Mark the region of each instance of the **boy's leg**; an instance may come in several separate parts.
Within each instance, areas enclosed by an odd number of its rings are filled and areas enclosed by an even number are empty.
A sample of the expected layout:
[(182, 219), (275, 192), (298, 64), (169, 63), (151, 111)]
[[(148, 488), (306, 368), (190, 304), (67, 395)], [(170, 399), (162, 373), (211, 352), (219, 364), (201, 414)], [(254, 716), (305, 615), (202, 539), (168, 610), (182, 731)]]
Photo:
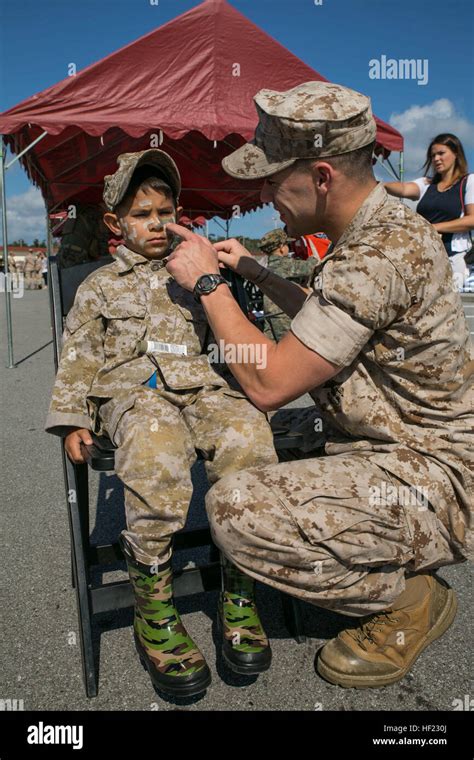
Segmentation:
[[(192, 433), (195, 447), (203, 451), (208, 478), (212, 484), (222, 476), (256, 465), (275, 464), (278, 460), (274, 447), (272, 431), (265, 415), (261, 412), (240, 392), (221, 389), (203, 389), (197, 396), (193, 404), (188, 405), (183, 413)], [(219, 599), (218, 621), (222, 634), (222, 657), (235, 672), (246, 674), (259, 673), (269, 668), (271, 661), (271, 648), (259, 617), (255, 597), (255, 581), (232, 564), (226, 557), (222, 555), (222, 592)]]
[(170, 542), (174, 533), (184, 527), (192, 492), (190, 469), (196, 458), (194, 447), (190, 434), (180, 415), (180, 409), (157, 391), (142, 385), (128, 393), (121, 394), (100, 408), (100, 417), (106, 431), (117, 448), (115, 455), (115, 471), (124, 484), (127, 528), (123, 535), (132, 547), (137, 560), (145, 564), (166, 562), (170, 555)]
[(172, 403), (172, 394), (166, 398), (158, 391), (142, 386), (105, 403), (99, 411), (102, 424), (117, 448), (115, 456), (115, 471), (124, 484), (127, 530), (122, 533), (121, 540), (136, 601), (134, 625), (135, 644), (142, 663), (148, 672), (155, 687), (173, 696), (190, 696), (204, 692), (211, 681), (210, 672), (202, 654), (184, 627), (174, 603), (171, 561), (171, 540), (175, 532), (184, 526), (192, 491), (190, 469), (196, 457), (190, 434), (181, 418), (178, 405)]
[(211, 389), (204, 388), (196, 396), (195, 401), (184, 409), (183, 416), (191, 431), (195, 447), (204, 453), (206, 470), (210, 483), (214, 483), (223, 476), (249, 467), (276, 464), (278, 459), (273, 442), (273, 435), (265, 414), (256, 408), (241, 392), (223, 388)]

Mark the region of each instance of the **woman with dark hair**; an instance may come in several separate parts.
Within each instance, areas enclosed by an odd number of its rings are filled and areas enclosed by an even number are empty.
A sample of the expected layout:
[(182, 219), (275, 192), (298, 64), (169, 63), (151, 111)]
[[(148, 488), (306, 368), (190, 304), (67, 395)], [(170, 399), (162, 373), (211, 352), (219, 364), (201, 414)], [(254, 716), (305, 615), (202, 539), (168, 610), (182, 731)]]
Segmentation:
[[(416, 211), (431, 222), (441, 236), (457, 280), (461, 288), (469, 273), (468, 263), (466, 259), (472, 247), (470, 231), (474, 228), (474, 174), (469, 174), (465, 154), (460, 140), (454, 134), (444, 133), (434, 138), (428, 147), (426, 161), (423, 166), (424, 176), (411, 182), (401, 182), (385, 183), (386, 192), (397, 197), (419, 200)], [(427, 175), (431, 166), (434, 174)]]

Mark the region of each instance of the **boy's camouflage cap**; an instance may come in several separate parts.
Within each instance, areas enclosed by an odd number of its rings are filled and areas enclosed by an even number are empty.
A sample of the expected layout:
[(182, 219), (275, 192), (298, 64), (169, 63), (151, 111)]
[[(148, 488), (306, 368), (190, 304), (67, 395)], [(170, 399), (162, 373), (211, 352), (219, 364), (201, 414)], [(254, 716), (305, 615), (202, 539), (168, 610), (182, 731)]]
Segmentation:
[(376, 123), (372, 114), (370, 98), (343, 86), (326, 82), (310, 81), (283, 92), (265, 89), (259, 91), (254, 99), (259, 118), (254, 138), (222, 160), (222, 166), (229, 175), (241, 179), (255, 179), (267, 177), (292, 165), (298, 159), (327, 157), (348, 152), (364, 146), (375, 140), (376, 132)]
[(149, 149), (141, 152), (124, 153), (118, 156), (117, 160), (119, 167), (115, 173), (104, 177), (104, 184), (103, 199), (107, 207), (111, 212), (118, 205), (125, 195), (133, 174), (138, 167), (144, 165), (150, 165), (156, 167), (159, 175), (168, 183), (177, 201), (181, 190), (181, 180), (178, 168), (173, 159), (164, 151), (157, 149)]
[(257, 247), (264, 253), (270, 253), (291, 240), (283, 229), (275, 229), (266, 233), (260, 240)]

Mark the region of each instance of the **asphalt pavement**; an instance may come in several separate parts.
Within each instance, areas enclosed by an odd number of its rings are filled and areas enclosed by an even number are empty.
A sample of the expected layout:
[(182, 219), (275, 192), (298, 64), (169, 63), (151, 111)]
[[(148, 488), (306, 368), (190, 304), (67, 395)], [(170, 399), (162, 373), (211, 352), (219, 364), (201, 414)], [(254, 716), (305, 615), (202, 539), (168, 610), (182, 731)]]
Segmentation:
[[(13, 299), (13, 324), (16, 368), (6, 369), (6, 336), (3, 302), (1, 317), (1, 397), (2, 405), (1, 556), (2, 616), (0, 699), (22, 699), (25, 710), (177, 710), (176, 702), (157, 696), (138, 660), (133, 647), (131, 609), (97, 617), (94, 633), (99, 667), (99, 695), (87, 700), (82, 682), (75, 595), (71, 585), (69, 535), (59, 440), (43, 431), (54, 375), (52, 342), (47, 291), (26, 291), (22, 299)], [(330, 711), (371, 710), (451, 710), (474, 691), (470, 682), (471, 566), (467, 563), (442, 569), (440, 573), (456, 590), (459, 600), (459, 612), (450, 630), (421, 655), (408, 676), (396, 685), (374, 690), (346, 690), (323, 681), (314, 670), (315, 652), (348, 623), (346, 617), (304, 604), (307, 641), (298, 645), (285, 629), (279, 592), (259, 585), (259, 607), (274, 650), (271, 670), (258, 677), (240, 677), (227, 671), (216, 649), (214, 621), (217, 597), (216, 591), (178, 600), (185, 625), (201, 647), (211, 669), (213, 681), (205, 696), (191, 701), (178, 709), (237, 711), (269, 710)], [(122, 487), (114, 475), (91, 473), (90, 507), (94, 542), (113, 541), (124, 524)], [(207, 484), (199, 465), (194, 470), (195, 491), (188, 525), (199, 526), (206, 524), (203, 499)], [(197, 550), (180, 559), (182, 564), (206, 560), (206, 550)], [(122, 569), (103, 575), (105, 581), (127, 576)]]

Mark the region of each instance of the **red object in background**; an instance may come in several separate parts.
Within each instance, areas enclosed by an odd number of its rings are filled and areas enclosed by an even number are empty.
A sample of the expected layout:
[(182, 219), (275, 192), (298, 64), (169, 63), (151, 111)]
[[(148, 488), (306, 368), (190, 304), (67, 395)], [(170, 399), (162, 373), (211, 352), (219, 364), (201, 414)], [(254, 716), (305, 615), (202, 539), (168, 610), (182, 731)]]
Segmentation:
[[(188, 217), (231, 217), (235, 207), (242, 213), (261, 207), (259, 181), (240, 181), (228, 176), (221, 167), (221, 159), (253, 137), (258, 119), (253, 97), (262, 88), (285, 90), (307, 81), (328, 81), (249, 20), (225, 0), (205, 0), (201, 4), (95, 63), (0, 114), (0, 131), (12, 152), (17, 155), (44, 132), (49, 133), (20, 159), (30, 179), (41, 189), (48, 210), (63, 209), (71, 202), (98, 203), (102, 201), (103, 176), (115, 172), (117, 154), (160, 146), (177, 161), (183, 180), (181, 202)], [(393, 127), (377, 119), (377, 142), (385, 154), (403, 149), (403, 138)], [(242, 75), (234, 74), (239, 61), (243, 61)]]
[(316, 234), (303, 236), (308, 250), (308, 257), (312, 255), (318, 255), (321, 260), (324, 257), (331, 243), (331, 241), (326, 237), (321, 237)]
[(295, 241), (294, 242), (292, 248), (295, 258), (297, 258), (305, 260), (312, 256), (318, 255), (321, 260), (326, 253), (331, 243), (331, 242), (328, 238), (320, 236), (316, 234), (302, 236)]

